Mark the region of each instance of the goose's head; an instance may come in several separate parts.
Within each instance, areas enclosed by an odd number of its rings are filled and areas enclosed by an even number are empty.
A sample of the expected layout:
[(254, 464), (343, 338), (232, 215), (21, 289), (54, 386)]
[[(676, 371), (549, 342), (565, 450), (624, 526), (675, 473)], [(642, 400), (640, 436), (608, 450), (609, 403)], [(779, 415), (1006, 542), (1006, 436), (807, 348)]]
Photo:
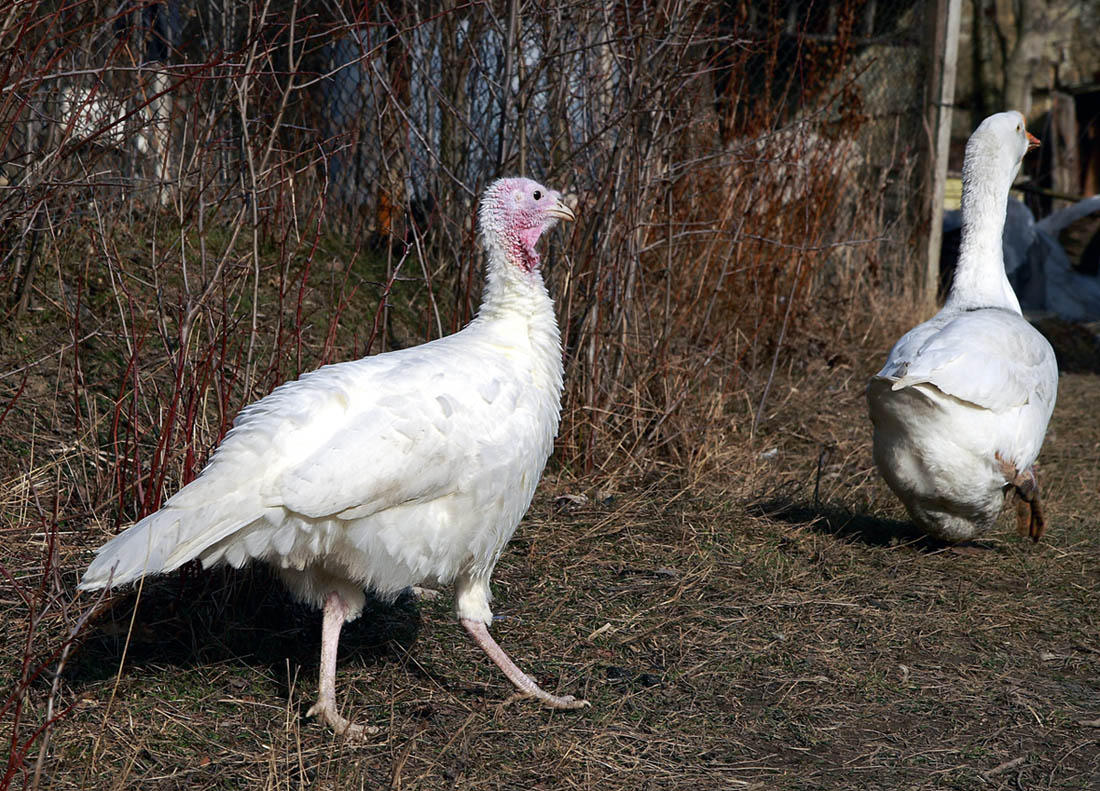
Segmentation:
[(507, 262), (529, 271), (537, 267), (540, 260), (534, 246), (542, 234), (561, 220), (571, 221), (575, 218), (572, 210), (563, 200), (561, 194), (527, 178), (504, 178), (493, 182), (483, 194), (479, 215), (483, 242), (490, 253), (503, 253)]
[(986, 181), (1011, 173), (1010, 184), (1015, 178), (1025, 153), (1039, 146), (1039, 141), (1027, 131), (1023, 115), (1015, 111), (1007, 111), (987, 117), (971, 135), (966, 146), (964, 161), (964, 181), (979, 178)]

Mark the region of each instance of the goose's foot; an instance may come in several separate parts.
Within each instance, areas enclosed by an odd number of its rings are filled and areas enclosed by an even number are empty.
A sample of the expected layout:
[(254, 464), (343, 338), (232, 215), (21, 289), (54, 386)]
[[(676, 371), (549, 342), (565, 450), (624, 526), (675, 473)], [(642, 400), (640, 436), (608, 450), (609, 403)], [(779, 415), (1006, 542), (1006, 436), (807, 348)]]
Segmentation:
[(1018, 476), (1012, 483), (1016, 490), (1016, 508), (1017, 530), (1020, 535), (1030, 537), (1033, 542), (1038, 542), (1044, 533), (1046, 528), (1045, 520), (1041, 503), (1040, 490), (1037, 473), (1034, 466)]
[(577, 709), (592, 705), (588, 701), (577, 699), (571, 695), (562, 696), (554, 695), (545, 691), (531, 678), (522, 672), (489, 633), (487, 627), (483, 622), (470, 619), (462, 618), (461, 623), (474, 640), (517, 688), (518, 693), (507, 700), (508, 704), (517, 697), (535, 698), (548, 707), (558, 709)]
[(348, 605), (338, 593), (332, 592), (326, 597), (323, 612), (321, 656), (317, 702), (306, 712), (309, 717), (317, 716), (338, 734), (349, 740), (360, 740), (369, 735), (377, 733), (379, 729), (372, 726), (362, 726), (354, 724), (340, 715), (335, 703), (335, 676), (337, 651), (340, 632), (349, 610)]
[(1030, 537), (1033, 542), (1038, 542), (1044, 533), (1046, 528), (1041, 501), (1039, 480), (1035, 464), (1020, 473), (1011, 463), (1005, 461), (998, 455), (997, 460), (1009, 486), (1006, 490), (1006, 497), (1010, 491), (1015, 495), (1016, 527), (1019, 535)]

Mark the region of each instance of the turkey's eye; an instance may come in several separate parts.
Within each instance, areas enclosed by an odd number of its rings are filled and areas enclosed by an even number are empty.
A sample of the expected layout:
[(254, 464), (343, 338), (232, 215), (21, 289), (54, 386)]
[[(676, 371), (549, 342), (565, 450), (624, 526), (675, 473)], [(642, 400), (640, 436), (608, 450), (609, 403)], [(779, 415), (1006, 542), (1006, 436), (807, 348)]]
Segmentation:
[(533, 194), (534, 199), (537, 201), (541, 199), (541, 191), (537, 190), (535, 190)]

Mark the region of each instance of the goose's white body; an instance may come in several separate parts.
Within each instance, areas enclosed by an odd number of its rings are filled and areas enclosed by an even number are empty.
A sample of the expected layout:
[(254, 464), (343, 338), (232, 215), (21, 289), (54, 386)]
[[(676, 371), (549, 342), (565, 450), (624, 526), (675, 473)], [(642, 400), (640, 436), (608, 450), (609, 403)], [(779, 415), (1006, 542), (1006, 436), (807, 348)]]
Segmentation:
[(892, 347), (885, 365), (869, 383), (868, 398), (874, 430), (874, 460), (884, 479), (905, 505), (915, 523), (930, 534), (954, 541), (973, 538), (991, 528), (1002, 507), (1005, 493), (1017, 483), (1018, 476), (1028, 476), (1040, 450), (1056, 396), (1058, 374), (1054, 353), (1048, 342), (1025, 320), (1005, 275), (1001, 244), (1007, 195), (1028, 143), (1019, 113), (1003, 113), (987, 119), (971, 137), (964, 165), (963, 235), (955, 281), (944, 308), (930, 320), (909, 331)]
[(999, 307), (966, 312), (945, 311), (910, 331), (894, 346), (883, 369), (871, 380), (868, 394), (874, 429), (874, 461), (887, 483), (904, 503), (915, 523), (931, 534), (949, 540), (966, 540), (985, 532), (999, 516), (1008, 484), (1001, 459), (1020, 471), (1030, 469), (1040, 450), (1056, 395), (1057, 371), (1052, 350), (1046, 340), (1015, 312)]
[(455, 612), (471, 635), (522, 692), (556, 708), (576, 708), (587, 703), (546, 693), (516, 667), (486, 631), (491, 622), (489, 579), (496, 562), (529, 505), (558, 430), (563, 374), (560, 338), (552, 303), (539, 272), (535, 243), (557, 220), (574, 218), (557, 193), (526, 179), (501, 179), (487, 190), (481, 208), (481, 230), (489, 253), (486, 288), (478, 317), (459, 333), (417, 347), (324, 367), (285, 384), (243, 410), (201, 474), (152, 514), (102, 546), (79, 585), (83, 590), (130, 583), (148, 574), (168, 572), (195, 558), (207, 566), (225, 562), (237, 568), (255, 559), (272, 565), (299, 599), (324, 608), (318, 703), (311, 709), (341, 733), (357, 735), (368, 731), (347, 721), (336, 710), (334, 687), (336, 653), (341, 625), (362, 613), (366, 588), (388, 598), (417, 583), (455, 583)]

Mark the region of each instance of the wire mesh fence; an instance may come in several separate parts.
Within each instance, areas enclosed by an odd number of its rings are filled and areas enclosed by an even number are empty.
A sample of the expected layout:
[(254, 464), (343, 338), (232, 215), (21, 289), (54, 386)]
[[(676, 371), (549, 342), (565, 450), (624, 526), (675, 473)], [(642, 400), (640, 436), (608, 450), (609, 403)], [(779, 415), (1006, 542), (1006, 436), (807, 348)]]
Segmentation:
[[(544, 271), (557, 300), (567, 361), (566, 413), (560, 443), (563, 461), (590, 467), (657, 453), (681, 459), (693, 445), (678, 417), (695, 397), (713, 387), (749, 387), (764, 406), (767, 373), (798, 323), (819, 320), (823, 299), (843, 322), (859, 315), (867, 291), (917, 281), (927, 143), (922, 123), (929, 42), (920, 4), (908, 0), (529, 3), (319, 3), (39, 2), (8, 3), (1, 14), (0, 42), (11, 55), (0, 78), (0, 225), (4, 243), (0, 272), (6, 325), (18, 326), (50, 302), (70, 326), (71, 365), (78, 365), (85, 330), (119, 350), (112, 397), (114, 452), (129, 459), (150, 452), (201, 459), (241, 404), (320, 362), (419, 342), (457, 329), (477, 311), (480, 264), (473, 219), (480, 190), (496, 176), (523, 173), (577, 194), (581, 219), (564, 243), (551, 243)], [(69, 421), (91, 420), (87, 406), (75, 403)]]

